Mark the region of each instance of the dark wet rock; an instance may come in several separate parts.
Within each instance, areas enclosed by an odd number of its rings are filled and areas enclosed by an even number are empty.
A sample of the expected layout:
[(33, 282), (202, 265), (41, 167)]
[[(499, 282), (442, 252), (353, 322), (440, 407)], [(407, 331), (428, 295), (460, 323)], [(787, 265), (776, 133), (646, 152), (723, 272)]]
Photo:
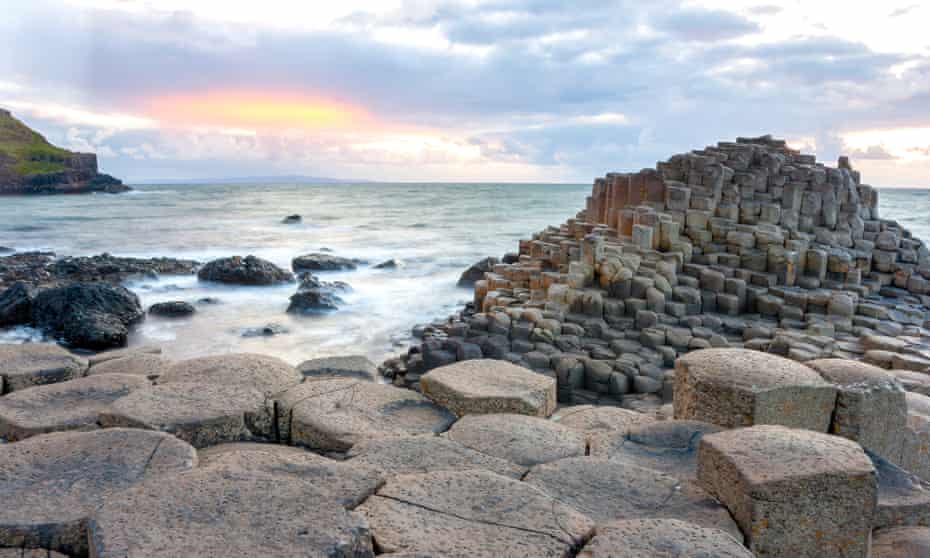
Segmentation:
[(414, 556), (568, 556), (591, 535), (595, 524), (581, 513), (527, 484), (486, 471), (444, 471), (418, 475), (396, 476), (356, 510), (369, 522), (376, 546), (387, 554), (404, 552)]
[(345, 258), (323, 253), (313, 253), (296, 257), (292, 261), (292, 268), (295, 272), (306, 271), (329, 271), (354, 270), (361, 261), (356, 259)]
[(478, 281), (483, 279), (486, 272), (492, 271), (494, 265), (498, 263), (498, 259), (494, 257), (487, 257), (474, 264), (464, 271), (458, 281), (457, 285), (461, 287), (468, 287), (472, 286)]
[(148, 308), (148, 314), (165, 317), (184, 317), (194, 314), (196, 311), (195, 307), (189, 303), (182, 301), (171, 301), (153, 304)]
[(80, 378), (69, 381), (24, 389), (0, 398), (0, 437), (11, 441), (22, 440), (35, 435), (59, 431), (96, 429), (98, 414), (113, 402), (137, 389), (150, 385), (146, 377), (122, 374), (107, 374), (98, 376)]
[(350, 356), (326, 357), (308, 360), (303, 362), (297, 366), (297, 370), (307, 378), (337, 377), (362, 379), (372, 381), (377, 380), (377, 366), (365, 356), (357, 355)]
[(38, 294), (33, 303), (33, 320), (35, 325), (48, 333), (58, 336), (71, 346), (86, 349), (97, 350), (125, 346), (130, 326), (141, 319), (144, 315), (137, 296), (124, 287), (103, 283), (73, 283), (66, 286), (47, 289)]
[(519, 254), (515, 253), (508, 253), (503, 256), (501, 262), (507, 264), (513, 264), (519, 262)]
[(307, 314), (321, 313), (330, 311), (337, 310), (339, 305), (344, 302), (341, 298), (325, 289), (319, 288), (312, 288), (299, 291), (290, 297), (290, 301), (287, 311), (288, 313)]
[(171, 258), (157, 258), (145, 259), (116, 257), (105, 253), (100, 255), (85, 257), (66, 257), (56, 260), (48, 266), (49, 273), (58, 280), (77, 281), (96, 281), (119, 282), (132, 277), (139, 277), (165, 275), (191, 275), (199, 265), (197, 261)]
[(5, 246), (0, 246), (0, 254), (8, 254), (16, 252), (13, 248)]
[(36, 436), (24, 441), (3, 446), (0, 458), (0, 546), (48, 548), (72, 556), (87, 556), (86, 522), (102, 503), (117, 493), (149, 477), (191, 470), (196, 460), (195, 450), (189, 445), (167, 434), (133, 429), (106, 429), (89, 432), (66, 432)]
[(294, 215), (289, 215), (283, 218), (282, 221), (283, 224), (298, 224), (302, 222), (302, 216), (298, 214), (292, 214)]
[(373, 266), (376, 269), (396, 269), (402, 265), (398, 260), (394, 259), (390, 259)]
[(204, 297), (197, 300), (196, 303), (199, 305), (213, 305), (220, 304), (221, 300), (216, 297)]
[(200, 280), (243, 285), (269, 285), (284, 282), (293, 281), (294, 277), (291, 273), (278, 267), (271, 262), (249, 255), (244, 258), (237, 256), (223, 258), (209, 262), (197, 273)]
[(22, 282), (17, 282), (0, 293), (0, 327), (6, 327), (31, 323), (32, 311), (32, 305), (35, 295), (35, 290), (26, 283)]
[(274, 323), (270, 323), (262, 326), (245, 328), (241, 330), (241, 336), (246, 338), (255, 337), (268, 337), (290, 333), (290, 329), (280, 324)]
[(36, 386), (66, 381), (83, 376), (88, 366), (87, 360), (72, 354), (55, 344), (45, 343), (30, 343), (26, 344), (0, 344), (0, 393), (8, 393)]

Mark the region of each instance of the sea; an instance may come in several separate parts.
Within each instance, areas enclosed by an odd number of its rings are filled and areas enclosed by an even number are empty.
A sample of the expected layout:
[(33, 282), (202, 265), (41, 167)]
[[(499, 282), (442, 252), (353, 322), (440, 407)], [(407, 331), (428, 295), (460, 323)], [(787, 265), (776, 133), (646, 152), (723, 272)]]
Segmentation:
[[(139, 185), (127, 194), (20, 197), (0, 197), (0, 244), (20, 251), (41, 250), (69, 256), (109, 253), (117, 256), (189, 258), (204, 262), (220, 257), (253, 254), (289, 270), (292, 257), (325, 250), (335, 255), (368, 261), (354, 271), (318, 273), (324, 281), (342, 280), (352, 286), (339, 310), (323, 315), (297, 316), (285, 312), (297, 284), (261, 287), (229, 286), (198, 281), (196, 276), (164, 276), (134, 280), (125, 285), (138, 295), (144, 308), (161, 301), (215, 299), (217, 304), (195, 304), (197, 312), (188, 318), (174, 319), (149, 316), (130, 333), (129, 345), (159, 345), (167, 357), (177, 359), (233, 352), (253, 352), (273, 355), (295, 364), (311, 358), (361, 353), (378, 362), (403, 351), (411, 341), (412, 326), (448, 317), (472, 298), (472, 290), (455, 286), (462, 271), (483, 257), (518, 251), (518, 241), (550, 225), (558, 225), (582, 210), (591, 185), (423, 183), (419, 184), (347, 183), (343, 184), (253, 184)], [(0, 329), (0, 342), (38, 341), (42, 335), (29, 328)], [(397, 269), (377, 269), (373, 266), (391, 258), (401, 263)], [(293, 213), (303, 216), (300, 225), (282, 224), (282, 218)], [(271, 324), (275, 335), (253, 335)]]

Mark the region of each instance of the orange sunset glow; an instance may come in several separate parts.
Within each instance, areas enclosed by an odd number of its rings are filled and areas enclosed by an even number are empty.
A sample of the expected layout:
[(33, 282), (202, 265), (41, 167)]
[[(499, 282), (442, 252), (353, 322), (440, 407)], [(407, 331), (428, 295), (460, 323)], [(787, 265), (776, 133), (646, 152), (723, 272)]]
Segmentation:
[(176, 95), (156, 98), (147, 103), (150, 115), (164, 122), (239, 127), (324, 129), (337, 129), (355, 125), (371, 118), (363, 108), (310, 95), (251, 92), (209, 92), (200, 94)]

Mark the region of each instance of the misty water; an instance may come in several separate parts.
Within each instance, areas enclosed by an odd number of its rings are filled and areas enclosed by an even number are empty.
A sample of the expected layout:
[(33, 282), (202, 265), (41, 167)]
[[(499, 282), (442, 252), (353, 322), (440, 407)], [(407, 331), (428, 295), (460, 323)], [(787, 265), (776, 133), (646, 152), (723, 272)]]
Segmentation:
[[(149, 316), (132, 331), (130, 345), (157, 344), (173, 359), (239, 351), (273, 354), (293, 363), (319, 356), (362, 353), (377, 361), (402, 349), (413, 325), (446, 316), (471, 299), (471, 291), (454, 285), (464, 268), (483, 257), (517, 251), (518, 241), (549, 225), (557, 225), (583, 208), (590, 185), (400, 184), (239, 184), (235, 185), (144, 185), (129, 194), (0, 198), (0, 244), (20, 250), (47, 250), (62, 255), (91, 255), (106, 252), (119, 256), (192, 258), (202, 262), (225, 256), (254, 254), (289, 269), (292, 257), (328, 248), (335, 255), (369, 261), (354, 271), (317, 274), (323, 279), (349, 282), (353, 291), (342, 296), (346, 305), (326, 315), (296, 316), (285, 312), (296, 284), (265, 287), (236, 287), (199, 282), (195, 276), (170, 276), (132, 281), (126, 285), (141, 297), (143, 307), (169, 299), (193, 302), (208, 296), (219, 300), (218, 304), (197, 306), (197, 314), (181, 320)], [(275, 336), (242, 337), (243, 330), (275, 323), (289, 331)], [(34, 331), (15, 329), (0, 332), (0, 342), (34, 338)], [(371, 266), (392, 258), (403, 263), (399, 269), (377, 270)], [(282, 225), (282, 217), (296, 213), (304, 216), (302, 225)]]

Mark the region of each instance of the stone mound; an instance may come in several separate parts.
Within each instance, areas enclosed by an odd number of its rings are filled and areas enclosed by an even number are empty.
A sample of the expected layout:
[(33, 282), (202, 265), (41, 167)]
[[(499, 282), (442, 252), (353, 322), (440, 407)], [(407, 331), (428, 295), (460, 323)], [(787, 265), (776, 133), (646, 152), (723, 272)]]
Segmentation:
[(212, 261), (204, 265), (198, 272), (198, 279), (205, 281), (211, 281), (232, 284), (261, 286), (293, 281), (294, 277), (291, 273), (280, 268), (271, 262), (249, 255), (244, 258), (239, 256), (233, 256)]
[(142, 319), (144, 314), (137, 296), (124, 287), (107, 283), (73, 283), (40, 291), (33, 302), (32, 315), (34, 324), (45, 331), (62, 339), (70, 346), (93, 350), (102, 350), (126, 345), (130, 326)]

